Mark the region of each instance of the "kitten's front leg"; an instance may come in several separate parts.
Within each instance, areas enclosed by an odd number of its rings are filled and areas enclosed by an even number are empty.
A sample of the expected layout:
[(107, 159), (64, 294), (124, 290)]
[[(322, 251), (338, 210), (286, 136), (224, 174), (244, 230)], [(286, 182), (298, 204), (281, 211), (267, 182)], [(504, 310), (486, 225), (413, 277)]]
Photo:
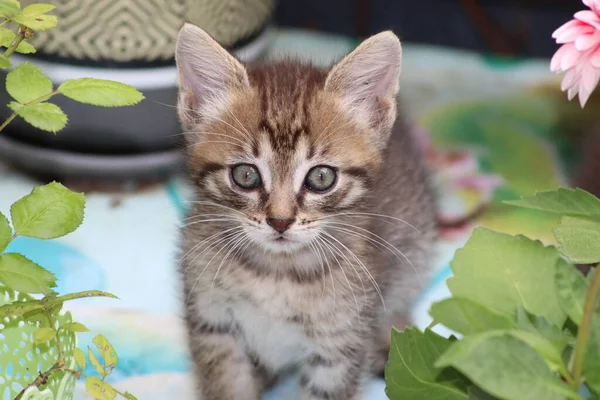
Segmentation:
[(307, 361), (302, 371), (300, 382), (302, 393), (301, 400), (356, 400), (360, 398), (361, 389), (367, 373), (365, 367), (367, 349), (358, 342), (341, 343), (334, 348), (329, 348), (321, 354), (313, 354)]
[(231, 333), (222, 331), (205, 326), (206, 329), (195, 330), (190, 342), (191, 350), (194, 361), (198, 396), (198, 400), (259, 400), (261, 389), (254, 373), (254, 368), (242, 346)]

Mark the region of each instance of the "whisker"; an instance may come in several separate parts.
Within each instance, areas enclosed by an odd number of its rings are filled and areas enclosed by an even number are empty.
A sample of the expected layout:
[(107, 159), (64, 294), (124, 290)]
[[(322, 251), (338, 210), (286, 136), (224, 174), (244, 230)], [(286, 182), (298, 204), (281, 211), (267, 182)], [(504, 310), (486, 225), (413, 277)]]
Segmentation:
[(248, 216), (242, 212), (235, 209), (218, 203), (207, 201), (189, 200), (191, 201), (183, 201), (183, 203), (187, 203), (203, 205), (207, 205), (211, 206), (220, 207), (237, 213), (245, 217), (246, 218), (248, 218)]
[(239, 238), (239, 236), (245, 234), (242, 232), (236, 234), (232, 237), (228, 238), (227, 242), (223, 245), (221, 247), (213, 256), (209, 261), (201, 272), (196, 278), (191, 288), (187, 299), (185, 305), (187, 306), (195, 288), (201, 277), (208, 268), (214, 259), (230, 244), (235, 240)]
[(365, 299), (367, 298), (366, 289), (364, 282), (361, 277), (359, 272), (354, 265), (342, 251), (337, 247), (335, 243), (330, 242), (326, 237), (322, 237), (323, 242), (328, 244), (333, 247), (332, 248), (336, 250), (337, 254), (338, 254), (343, 257), (346, 262), (351, 266), (359, 280), (363, 289), (363, 295)]
[(209, 309), (212, 302), (212, 291), (217, 278), (218, 274), (221, 269), (223, 265), (227, 260), (230, 255), (235, 251), (239, 244), (247, 240), (247, 235), (241, 235), (235, 240), (238, 240), (233, 243), (229, 243), (228, 246), (231, 245), (231, 249), (226, 253), (218, 267), (213, 278), (209, 291)]
[(336, 304), (336, 295), (335, 284), (333, 275), (333, 271), (330, 264), (328, 259), (325, 255), (324, 250), (322, 246), (319, 242), (320, 241), (316, 241), (315, 244), (319, 246), (322, 252), (325, 263), (329, 271), (330, 278), (331, 280), (333, 299), (334, 306), (333, 307), (332, 312), (334, 312)]
[(241, 227), (235, 227), (230, 229), (216, 233), (205, 239), (201, 241), (195, 245), (183, 256), (182, 257), (179, 262), (179, 266), (188, 256), (188, 255), (194, 251), (204, 243), (208, 241), (217, 236), (219, 236), (227, 233), (233, 230), (243, 228)]
[(385, 218), (400, 222), (410, 227), (420, 234), (420, 230), (411, 224), (404, 220), (399, 218), (383, 214), (372, 213), (362, 212), (344, 212), (342, 213), (333, 214), (323, 217), (319, 218), (318, 220), (323, 220), (338, 216), (347, 216), (351, 217), (355, 216), (360, 217), (362, 216), (375, 218), (376, 217), (381, 218)]
[[(386, 249), (391, 251), (394, 254), (400, 259), (396, 253), (391, 250), (394, 250), (404, 258), (411, 266), (416, 276), (420, 283), (422, 283), (421, 277), (418, 271), (414, 265), (406, 255), (401, 251), (389, 242), (381, 237), (366, 229), (358, 227), (353, 225), (336, 222), (328, 222), (327, 224), (331, 229), (335, 229), (342, 232), (355, 235), (363, 238), (386, 247)], [(374, 239), (367, 236), (351, 230), (334, 226), (334, 225), (338, 225), (351, 227), (365, 232), (373, 236), (382, 242), (378, 242)]]
[(207, 214), (199, 214), (190, 216), (182, 219), (181, 221), (185, 221), (197, 218), (204, 217), (233, 217), (229, 214), (223, 214), (209, 213)]
[(190, 133), (202, 135), (212, 135), (224, 137), (229, 138), (243, 145), (247, 144), (248, 143), (236, 137), (222, 133), (213, 132), (203, 131), (190, 130), (183, 133), (184, 134), (190, 134)]
[(321, 232), (328, 237), (336, 242), (350, 253), (350, 254), (359, 264), (373, 285), (377, 292), (382, 302), (383, 307), (386, 312), (386, 307), (384, 299), (383, 294), (378, 284), (368, 269), (355, 253), (340, 241), (332, 235), (325, 231)]
[(188, 223), (181, 225), (182, 228), (191, 226), (197, 224), (201, 223), (214, 222), (225, 222), (223, 221), (230, 222), (240, 222), (239, 220), (231, 218), (220, 218), (216, 219), (198, 220), (194, 220)]
[(227, 108), (227, 110), (228, 114), (232, 116), (243, 131), (244, 133), (244, 137), (248, 139), (251, 143), (252, 142), (257, 139), (255, 139), (248, 130), (239, 120), (236, 115), (234, 114), (230, 108)]
[(187, 267), (184, 272), (186, 275), (189, 269), (200, 256), (203, 257), (199, 260), (203, 260), (206, 253), (213, 248), (224, 241), (229, 239), (237, 234), (242, 233), (243, 227), (237, 227), (231, 229), (225, 236), (219, 235), (208, 245), (192, 259)]
[(337, 263), (347, 283), (348, 287), (350, 290), (355, 302), (357, 314), (359, 316), (359, 320), (361, 314), (359, 305), (351, 283), (346, 274), (341, 262), (339, 260), (334, 253), (330, 245), (328, 245), (324, 240), (322, 243), (329, 251), (332, 256)]

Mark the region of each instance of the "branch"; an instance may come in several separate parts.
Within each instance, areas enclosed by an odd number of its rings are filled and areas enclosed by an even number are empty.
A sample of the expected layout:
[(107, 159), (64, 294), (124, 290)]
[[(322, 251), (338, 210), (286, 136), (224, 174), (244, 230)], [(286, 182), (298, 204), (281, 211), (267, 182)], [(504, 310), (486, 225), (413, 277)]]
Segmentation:
[(5, 57), (9, 58), (16, 50), (22, 41), (26, 39), (26, 37), (31, 37), (31, 33), (32, 33), (31, 29), (28, 28), (22, 25), (21, 25), (17, 34), (15, 38), (11, 44), (7, 49), (4, 54)]
[(40, 372), (39, 374), (33, 382), (23, 388), (21, 392), (16, 396), (14, 400), (21, 400), (28, 389), (32, 387), (40, 387), (47, 384), (48, 380), (51, 375), (55, 373), (63, 370), (64, 366), (64, 360), (60, 357), (59, 360), (48, 370), (44, 372)]

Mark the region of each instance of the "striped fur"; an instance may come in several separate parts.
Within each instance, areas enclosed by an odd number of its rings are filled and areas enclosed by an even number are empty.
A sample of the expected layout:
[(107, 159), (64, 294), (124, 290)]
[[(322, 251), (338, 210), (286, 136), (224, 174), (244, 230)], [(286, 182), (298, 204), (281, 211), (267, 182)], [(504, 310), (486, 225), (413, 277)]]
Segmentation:
[[(196, 198), (181, 236), (183, 299), (199, 398), (206, 400), (256, 400), (271, 383), (291, 368), (299, 368), (303, 400), (358, 400), (363, 382), (371, 373), (381, 373), (387, 353), (391, 325), (405, 317), (410, 302), (419, 291), (427, 274), (432, 242), (435, 238), (433, 198), (428, 187), (426, 173), (401, 120), (396, 121), (396, 96), (401, 52), (399, 42), (391, 32), (374, 36), (328, 71), (289, 60), (260, 66), (243, 66), (197, 28), (187, 25), (180, 34), (177, 56), (181, 77), (180, 115), (187, 132), (190, 176), (196, 187)], [(329, 166), (338, 173), (334, 186), (324, 193), (314, 193), (303, 184), (310, 168), (321, 165)], [(263, 185), (253, 190), (238, 188), (231, 177), (231, 167), (241, 163), (257, 166)], [(284, 234), (273, 230), (266, 221), (270, 218), (294, 220)]]

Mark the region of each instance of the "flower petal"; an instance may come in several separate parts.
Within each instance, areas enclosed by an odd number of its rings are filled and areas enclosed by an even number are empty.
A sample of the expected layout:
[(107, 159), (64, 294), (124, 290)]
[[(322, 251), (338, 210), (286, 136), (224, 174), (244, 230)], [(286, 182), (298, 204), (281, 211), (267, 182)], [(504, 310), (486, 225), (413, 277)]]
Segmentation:
[(560, 67), (564, 71), (569, 69), (576, 65), (582, 56), (582, 53), (577, 50), (573, 44), (566, 44), (564, 54), (561, 59)]
[(573, 85), (579, 81), (579, 75), (576, 70), (577, 69), (570, 69), (565, 74), (561, 83), (561, 91), (564, 91), (572, 87)]
[(592, 92), (592, 90), (588, 90), (585, 86), (581, 85), (580, 84), (579, 91), (579, 101), (582, 108), (584, 107), (590, 96)]
[(581, 77), (581, 84), (585, 89), (591, 93), (596, 87), (600, 78), (600, 69), (594, 67), (590, 64), (585, 67), (582, 72)]
[(593, 11), (597, 14), (600, 14), (600, 0), (583, 0), (583, 3), (587, 6)]
[(571, 20), (564, 24), (560, 27), (555, 30), (552, 35), (553, 38), (556, 38), (564, 32), (565, 30), (573, 28), (582, 26), (586, 26), (587, 24), (581, 22), (581, 21), (574, 19), (575, 20)]
[(587, 34), (580, 36), (574, 41), (575, 47), (578, 51), (584, 51), (590, 49), (594, 47), (600, 46), (600, 29), (592, 34)]
[(563, 45), (556, 51), (551, 60), (550, 65), (550, 70), (553, 72), (561, 72), (561, 61), (567, 51), (566, 48), (568, 46), (574, 46), (571, 44), (567, 45)]
[(600, 29), (600, 17), (594, 12), (590, 10), (583, 10), (585, 11), (580, 11), (574, 14), (574, 18), (578, 20), (589, 24), (592, 25), (598, 29)]
[(597, 68), (600, 68), (600, 47), (598, 47), (590, 54), (589, 58), (591, 65), (592, 65)]
[(571, 101), (578, 93), (579, 89), (579, 85), (575, 85), (568, 89), (568, 100)]
[(580, 37), (588, 34), (592, 34), (597, 31), (595, 28), (589, 25), (585, 25), (583, 26), (577, 26), (570, 28), (563, 31), (556, 37), (556, 42), (560, 44), (565, 43), (571, 42)]

